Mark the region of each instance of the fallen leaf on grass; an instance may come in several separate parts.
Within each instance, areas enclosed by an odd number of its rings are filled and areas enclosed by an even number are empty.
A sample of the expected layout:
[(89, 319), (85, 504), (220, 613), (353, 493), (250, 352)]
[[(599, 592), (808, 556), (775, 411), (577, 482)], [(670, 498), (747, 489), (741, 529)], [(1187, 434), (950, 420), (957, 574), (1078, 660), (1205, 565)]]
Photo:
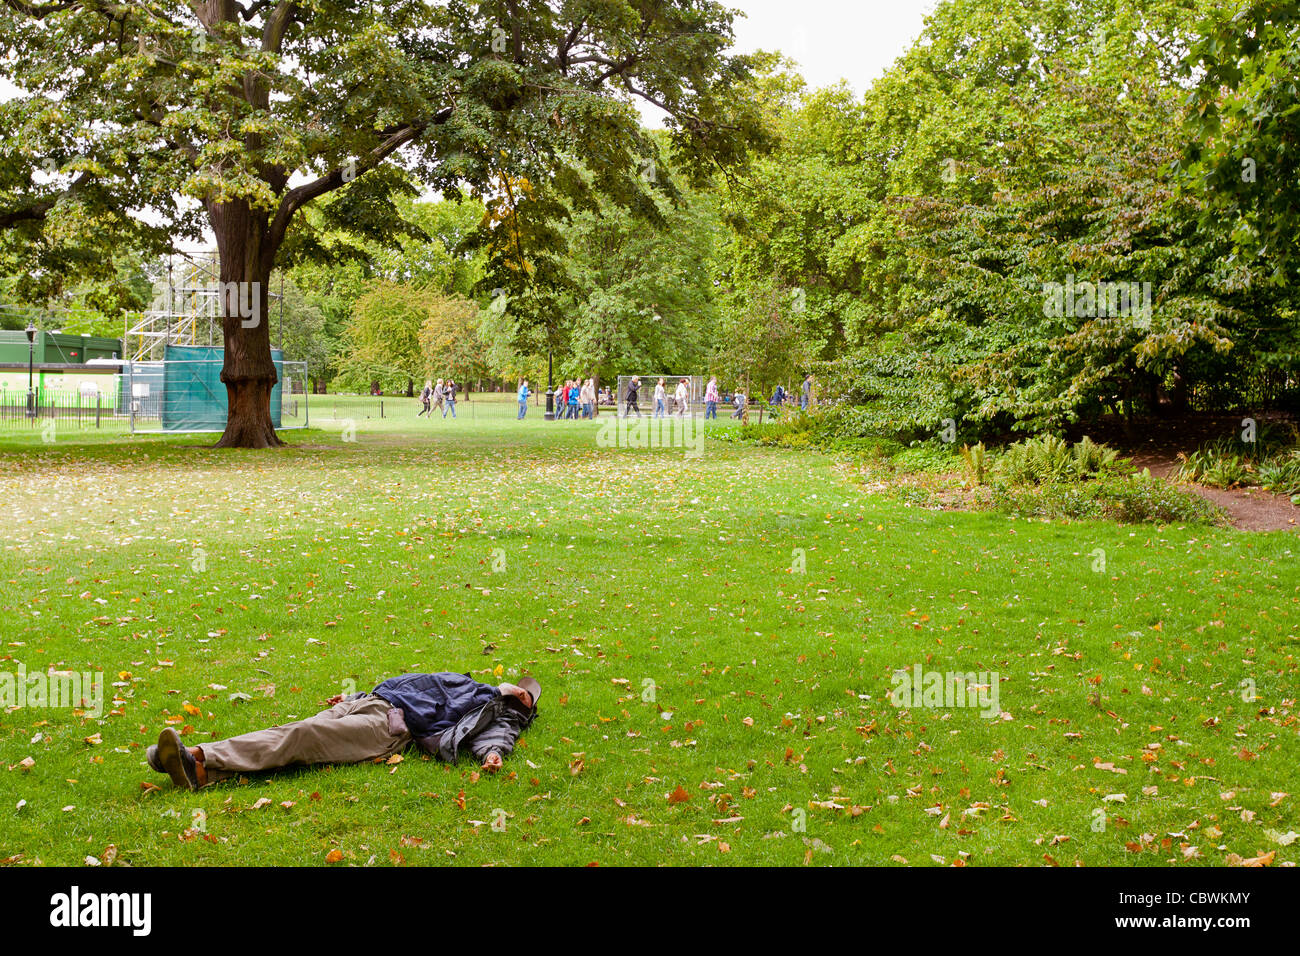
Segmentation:
[(1240, 867), (1264, 867), (1272, 864), (1275, 857), (1276, 851), (1270, 851), (1269, 853), (1251, 858), (1243, 858), (1234, 853), (1229, 853), (1225, 859), (1229, 866)]

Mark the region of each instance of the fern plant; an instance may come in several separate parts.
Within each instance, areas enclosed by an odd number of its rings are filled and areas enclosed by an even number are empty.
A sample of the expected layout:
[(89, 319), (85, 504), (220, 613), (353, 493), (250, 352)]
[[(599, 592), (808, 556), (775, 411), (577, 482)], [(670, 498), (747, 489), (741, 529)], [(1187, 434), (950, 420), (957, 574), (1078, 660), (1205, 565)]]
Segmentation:
[(987, 449), (981, 441), (974, 446), (963, 445), (960, 451), (968, 476), (974, 485), (978, 486), (986, 484), (990, 461)]
[(1000, 462), (1002, 475), (1013, 484), (1042, 484), (1064, 479), (1074, 471), (1074, 457), (1065, 441), (1053, 435), (1045, 434), (1010, 445)]
[(1095, 477), (1114, 468), (1118, 458), (1118, 452), (1102, 444), (1094, 443), (1089, 436), (1085, 436), (1073, 446), (1074, 463), (1076, 474), (1080, 477)]

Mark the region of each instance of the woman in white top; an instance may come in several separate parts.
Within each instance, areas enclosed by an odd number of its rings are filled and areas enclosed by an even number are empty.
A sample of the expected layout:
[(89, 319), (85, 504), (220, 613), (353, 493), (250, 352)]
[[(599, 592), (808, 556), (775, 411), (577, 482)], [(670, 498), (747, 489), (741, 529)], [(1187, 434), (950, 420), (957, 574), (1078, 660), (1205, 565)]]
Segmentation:
[(689, 399), (689, 392), (686, 379), (682, 379), (678, 384), (675, 395), (676, 411), (679, 416), (685, 416)]
[(664, 379), (660, 378), (656, 385), (654, 393), (654, 410), (653, 417), (657, 418), (665, 416), (665, 408), (666, 392)]

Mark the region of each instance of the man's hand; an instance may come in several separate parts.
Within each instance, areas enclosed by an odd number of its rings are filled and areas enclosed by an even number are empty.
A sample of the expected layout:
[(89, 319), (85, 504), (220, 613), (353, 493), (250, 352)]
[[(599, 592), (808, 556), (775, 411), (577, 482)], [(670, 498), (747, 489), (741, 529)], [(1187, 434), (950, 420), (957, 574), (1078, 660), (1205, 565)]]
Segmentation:
[(489, 773), (494, 773), (501, 769), (503, 764), (502, 757), (497, 751), (494, 750), (489, 752), (482, 766), (483, 770)]
[(326, 704), (328, 706), (333, 706), (343, 701), (343, 694), (337, 694), (327, 699)]

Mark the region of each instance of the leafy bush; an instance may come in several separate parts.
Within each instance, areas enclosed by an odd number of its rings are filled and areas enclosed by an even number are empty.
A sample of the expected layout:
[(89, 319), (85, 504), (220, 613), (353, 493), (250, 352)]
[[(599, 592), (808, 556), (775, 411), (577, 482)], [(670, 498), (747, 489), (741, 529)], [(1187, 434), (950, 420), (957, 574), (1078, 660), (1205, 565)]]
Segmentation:
[(716, 436), (725, 440), (750, 441), (760, 445), (782, 447), (816, 447), (827, 451), (848, 453), (878, 459), (889, 457), (903, 449), (902, 443), (871, 433), (865, 412), (858, 408), (842, 406), (820, 410), (812, 414), (798, 412), (773, 422), (760, 425), (755, 421), (739, 429), (719, 432)]
[(1188, 455), (1180, 454), (1181, 464), (1177, 477), (1180, 481), (1195, 482), (1218, 488), (1232, 488), (1256, 483), (1252, 468), (1242, 451), (1242, 444), (1226, 439), (1207, 444)]
[(1267, 423), (1260, 428), (1255, 441), (1249, 443), (1233, 438), (1224, 438), (1205, 444), (1190, 454), (1180, 454), (1181, 464), (1178, 474), (1180, 480), (1225, 489), (1260, 485), (1269, 490), (1287, 494), (1300, 493), (1300, 448), (1296, 448), (1298, 436), (1295, 426), (1288, 423)]
[(897, 335), (886, 335), (871, 346), (818, 368), (823, 400), (835, 407), (854, 413), (863, 431), (909, 441), (932, 437), (946, 418), (964, 418), (953, 412), (966, 404), (955, 397), (950, 376), (942, 373), (934, 355), (914, 349)]
[(1124, 476), (1104, 475), (1094, 482), (1056, 482), (1033, 486), (1006, 486), (994, 488), (990, 504), (998, 510), (1017, 515), (1077, 519), (1108, 519), (1126, 523), (1157, 522), (1216, 523), (1222, 520), (1222, 512), (1203, 498), (1154, 477), (1144, 470), (1141, 474)]
[(952, 453), (947, 446), (939, 446), (931, 442), (920, 442), (893, 455), (892, 463), (902, 473), (940, 473), (950, 471), (954, 464)]
[(1202, 476), (1202, 482), (1212, 487), (1228, 489), (1229, 488), (1250, 486), (1259, 483), (1253, 467), (1246, 458), (1233, 454), (1227, 454), (1212, 460)]
[(1259, 483), (1267, 490), (1292, 496), (1300, 494), (1300, 449), (1265, 460), (1258, 468)]

